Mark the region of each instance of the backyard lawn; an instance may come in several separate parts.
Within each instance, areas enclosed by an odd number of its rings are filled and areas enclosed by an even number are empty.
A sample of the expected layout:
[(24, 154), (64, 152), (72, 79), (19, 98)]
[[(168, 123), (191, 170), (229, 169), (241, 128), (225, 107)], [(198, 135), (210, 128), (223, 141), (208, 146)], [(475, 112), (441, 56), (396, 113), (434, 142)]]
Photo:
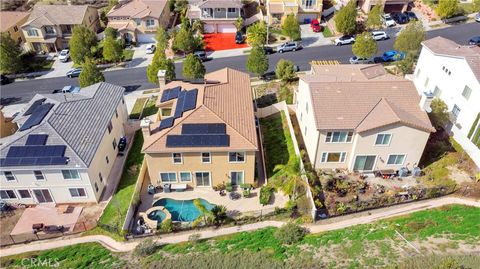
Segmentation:
[[(98, 245), (86, 244), (19, 256), (2, 258), (2, 266), (18, 265), (22, 258), (32, 256), (58, 258), (63, 268), (85, 268), (87, 264), (101, 268), (121, 264), (118, 257), (133, 267), (137, 265), (146, 268), (180, 269), (185, 268), (299, 268), (397, 268), (422, 269), (426, 266), (421, 264), (423, 259), (439, 261), (446, 258), (460, 264), (456, 267), (437, 267), (441, 268), (460, 268), (461, 264), (468, 268), (473, 268), (480, 263), (480, 257), (475, 256), (475, 249), (480, 238), (479, 208), (455, 205), (438, 208), (422, 211), (403, 216), (328, 232), (307, 235), (297, 243), (283, 244), (275, 236), (276, 228), (268, 228), (250, 232), (244, 232), (207, 240), (199, 240), (159, 247), (150, 254), (145, 256), (131, 255), (124, 253), (120, 255), (110, 253)], [(412, 246), (399, 236), (397, 232), (401, 234), (422, 253), (422, 259)], [(414, 265), (395, 267), (400, 263), (411, 262), (411, 259), (416, 259)], [(81, 257), (83, 261), (75, 261)], [(72, 253), (73, 248), (76, 252)]]
[[(140, 119), (140, 117), (144, 117), (156, 114), (158, 111), (158, 107), (155, 106), (156, 100), (158, 98), (150, 98), (144, 97), (142, 98), (138, 98), (135, 103), (129, 116), (130, 119)], [(142, 111), (142, 107), (143, 109), (143, 114)]]

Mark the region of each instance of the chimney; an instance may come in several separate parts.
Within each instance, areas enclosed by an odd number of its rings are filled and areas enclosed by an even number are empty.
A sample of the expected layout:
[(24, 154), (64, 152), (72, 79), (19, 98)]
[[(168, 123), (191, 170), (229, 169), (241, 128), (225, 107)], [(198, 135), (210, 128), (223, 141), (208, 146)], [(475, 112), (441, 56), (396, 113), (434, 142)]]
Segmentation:
[(151, 122), (149, 118), (145, 118), (141, 120), (140, 126), (144, 137), (146, 137), (150, 136), (151, 132), (150, 126)]
[(423, 92), (421, 96), (421, 99), (419, 104), (421, 109), (427, 112), (428, 113), (430, 113), (432, 110), (430, 106), (434, 98), (434, 96), (432, 92)]
[(166, 81), (166, 70), (159, 70), (157, 74), (157, 78), (158, 77), (160, 91), (163, 91), (165, 89)]

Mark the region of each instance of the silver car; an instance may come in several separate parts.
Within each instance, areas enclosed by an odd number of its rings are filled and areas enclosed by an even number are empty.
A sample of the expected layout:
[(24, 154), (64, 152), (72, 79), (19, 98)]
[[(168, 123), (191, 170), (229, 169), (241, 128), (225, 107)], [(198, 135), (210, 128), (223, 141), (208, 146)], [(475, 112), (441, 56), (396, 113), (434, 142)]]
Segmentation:
[(354, 56), (349, 59), (350, 64), (372, 64), (374, 63), (374, 59), (372, 58), (360, 58), (356, 56)]
[(298, 50), (302, 48), (300, 44), (297, 42), (286, 42), (277, 47), (277, 51), (280, 53), (291, 51), (295, 51)]
[(372, 34), (373, 39), (377, 41), (381, 40), (385, 40), (389, 38), (389, 37), (386, 32), (382, 31), (373, 31)]

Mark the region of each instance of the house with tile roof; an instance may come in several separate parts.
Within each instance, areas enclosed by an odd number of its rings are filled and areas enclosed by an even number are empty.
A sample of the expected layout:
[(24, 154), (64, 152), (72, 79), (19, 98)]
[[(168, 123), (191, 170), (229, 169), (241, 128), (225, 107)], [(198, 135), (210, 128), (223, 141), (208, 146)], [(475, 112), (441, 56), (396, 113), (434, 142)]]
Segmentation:
[(480, 168), (480, 56), (480, 47), (471, 45), (469, 46), (460, 45), (448, 39), (441, 37), (436, 37), (422, 42), (422, 48), (413, 77), (414, 82), (419, 94), (429, 93), (444, 101), (449, 108), (451, 124), (446, 128), (452, 133), (455, 140), (462, 145), (465, 150)]
[(109, 21), (107, 26), (118, 30), (121, 37), (128, 43), (132, 42), (145, 43), (155, 43), (155, 33), (159, 27), (166, 29), (169, 23), (171, 14), (166, 0), (132, 0), (130, 1), (121, 1), (108, 12), (107, 17)]
[(187, 16), (190, 20), (199, 19), (204, 23), (204, 33), (236, 33), (236, 29), (235, 22), (239, 16), (244, 18), (244, 3), (240, 0), (191, 0), (188, 7)]
[(191, 188), (210, 188), (219, 184), (230, 182), (234, 185), (245, 183), (254, 183), (255, 177), (256, 154), (259, 147), (255, 122), (252, 93), (249, 75), (245, 73), (228, 68), (205, 74), (205, 80), (196, 82), (174, 81), (164, 84), (164, 74), (160, 71), (159, 77), (161, 94), (157, 102), (159, 109), (156, 122), (142, 121), (142, 128), (144, 135), (144, 141), (143, 150), (151, 183), (155, 186), (164, 186), (165, 184), (189, 186)]
[(30, 15), (27, 20), (22, 26), (22, 30), (26, 40), (26, 44), (29, 49), (34, 51), (47, 53), (52, 52), (58, 52), (65, 48), (69, 48), (69, 41), (72, 35), (73, 28), (78, 25), (83, 25), (96, 33), (100, 28), (100, 23), (97, 9), (91, 6), (85, 5), (43, 5), (40, 2), (33, 7)]
[(50, 203), (92, 202), (98, 202), (108, 183), (109, 176), (118, 152), (118, 140), (125, 135), (124, 127), (128, 117), (123, 97), (125, 88), (107, 83), (98, 83), (82, 89), (78, 93), (38, 94), (29, 102), (14, 120), (20, 128), (14, 134), (0, 139), (0, 198), (7, 201), (27, 204)]
[(346, 169), (350, 171), (369, 172), (380, 170), (391, 170), (396, 171), (405, 166), (410, 170), (418, 165), (430, 133), (435, 131), (431, 124), (425, 109), (429, 107), (430, 98), (420, 98), (412, 82), (387, 73), (382, 65), (312, 65), (311, 71), (304, 75), (300, 76), (299, 86), (295, 94), (296, 115), (308, 155), (313, 166), (317, 169)]
[(294, 14), (297, 18), (300, 23), (304, 23), (321, 17), (323, 8), (323, 1), (319, 0), (269, 0), (266, 8), (268, 19), (270, 23), (280, 23), (286, 16), (290, 14)]
[(25, 39), (21, 27), (26, 21), (29, 15), (29, 12), (11, 11), (0, 11), (0, 32), (4, 33), (8, 33), (12, 39), (16, 41), (17, 43), (22, 45), (25, 41)]

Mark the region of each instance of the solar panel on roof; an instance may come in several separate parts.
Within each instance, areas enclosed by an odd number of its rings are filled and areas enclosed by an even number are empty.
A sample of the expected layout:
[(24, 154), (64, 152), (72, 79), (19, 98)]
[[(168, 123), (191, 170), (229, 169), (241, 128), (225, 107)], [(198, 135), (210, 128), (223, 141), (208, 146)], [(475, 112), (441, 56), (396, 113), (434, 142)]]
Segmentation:
[(181, 91), (181, 87), (179, 86), (175, 87), (171, 89), (168, 89), (166, 90), (162, 93), (161, 102), (165, 102), (173, 99), (178, 98), (178, 96)]
[(174, 122), (174, 118), (172, 117), (171, 117), (161, 120), (159, 128), (159, 130), (161, 130), (172, 127)]
[(187, 91), (181, 91), (178, 96), (178, 97), (175, 110), (174, 117), (175, 118), (177, 118), (182, 117), (183, 113), (183, 109)]
[(46, 104), (39, 105), (37, 108), (36, 107), (32, 114), (19, 129), (21, 131), (27, 130), (28, 129), (41, 123), (42, 121), (48, 113), (53, 106), (53, 104), (48, 103)]
[(207, 123), (205, 124), (182, 124), (182, 134), (225, 134), (226, 132), (226, 124), (222, 123)]
[(225, 147), (229, 146), (229, 135), (221, 135), (215, 134), (217, 135), (168, 135), (167, 137), (166, 146), (169, 147)]
[(46, 98), (42, 98), (40, 99), (39, 99), (35, 101), (34, 102), (27, 110), (23, 115), (26, 116), (32, 114), (32, 112), (46, 100)]
[(191, 110), (195, 108), (196, 108), (196, 104), (198, 89), (194, 89), (187, 92), (185, 100), (183, 107), (183, 112)]
[(29, 135), (28, 137), (25, 145), (45, 145), (46, 141), (47, 141), (48, 135), (42, 134), (31, 134), (33, 135)]
[(3, 166), (30, 166), (51, 165), (58, 165), (67, 164), (69, 159), (66, 157), (29, 157), (27, 158), (12, 158), (0, 159), (0, 165)]
[(9, 158), (35, 157), (55, 157), (64, 155), (66, 149), (66, 145), (55, 145), (41, 146), (38, 145), (34, 146), (11, 146), (8, 151), (6, 157)]

